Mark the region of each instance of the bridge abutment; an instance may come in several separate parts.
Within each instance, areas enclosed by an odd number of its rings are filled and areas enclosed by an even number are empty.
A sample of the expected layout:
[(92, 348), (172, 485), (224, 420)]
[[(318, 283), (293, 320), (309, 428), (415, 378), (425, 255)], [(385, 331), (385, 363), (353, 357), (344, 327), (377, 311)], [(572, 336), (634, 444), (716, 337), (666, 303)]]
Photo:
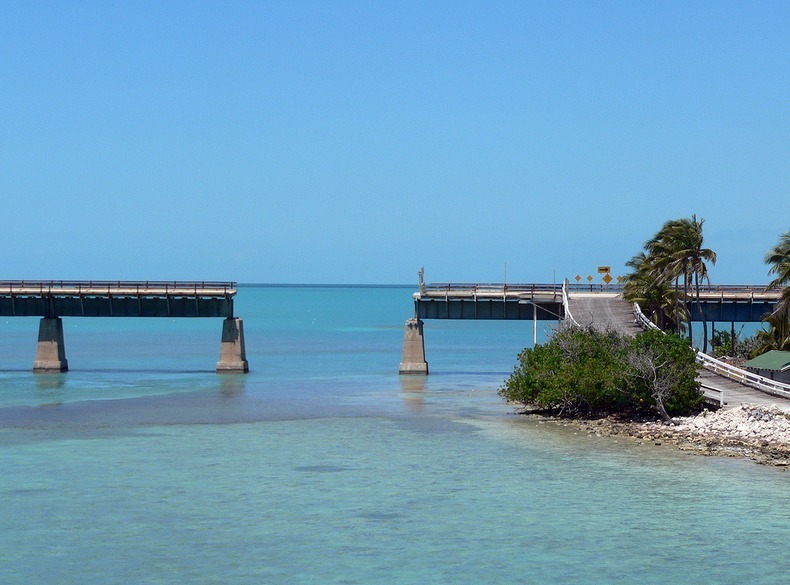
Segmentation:
[(423, 322), (418, 318), (410, 318), (405, 323), (402, 359), (399, 368), (399, 374), (405, 374), (428, 375), (428, 366), (425, 356)]
[(247, 361), (243, 328), (243, 321), (239, 318), (232, 318), (226, 318), (223, 322), (220, 356), (216, 369), (217, 373), (245, 373), (249, 372), (249, 366)]
[(65, 354), (65, 349), (63, 329), (63, 324), (61, 318), (57, 317), (45, 317), (40, 320), (36, 357), (33, 366), (33, 372), (40, 373), (63, 372), (68, 371), (68, 363)]

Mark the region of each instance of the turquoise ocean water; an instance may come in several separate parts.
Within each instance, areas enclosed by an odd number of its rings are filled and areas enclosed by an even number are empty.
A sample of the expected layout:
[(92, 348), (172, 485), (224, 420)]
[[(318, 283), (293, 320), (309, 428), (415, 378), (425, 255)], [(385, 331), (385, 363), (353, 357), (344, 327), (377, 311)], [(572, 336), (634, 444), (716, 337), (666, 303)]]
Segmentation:
[[(520, 349), (532, 342), (532, 322), (425, 322), (430, 377), (398, 377), (404, 319), (411, 315), (411, 289), (399, 288), (242, 287), (235, 312), (244, 319), (250, 375), (218, 375), (213, 372), (219, 352), (220, 320), (63, 319), (70, 370), (66, 375), (32, 375), (38, 319), (0, 320), (0, 583), (770, 583), (787, 583), (790, 567), (786, 548), (790, 539), (789, 474), (741, 460), (693, 456), (662, 447), (593, 436), (520, 418), (495, 395)], [(541, 339), (553, 324), (540, 323)]]

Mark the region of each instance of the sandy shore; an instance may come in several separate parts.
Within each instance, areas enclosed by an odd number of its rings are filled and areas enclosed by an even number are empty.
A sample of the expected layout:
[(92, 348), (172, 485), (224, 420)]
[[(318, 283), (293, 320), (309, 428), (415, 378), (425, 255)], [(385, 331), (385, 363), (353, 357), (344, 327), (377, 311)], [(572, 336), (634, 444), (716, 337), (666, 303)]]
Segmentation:
[(695, 416), (674, 418), (672, 426), (658, 421), (642, 422), (624, 421), (615, 417), (590, 420), (557, 418), (535, 413), (527, 415), (563, 424), (574, 426), (588, 433), (603, 436), (617, 436), (630, 437), (639, 442), (672, 445), (680, 449), (710, 456), (746, 457), (758, 463), (785, 468), (790, 468), (790, 414), (778, 408), (749, 404), (742, 404), (729, 410), (705, 411)]

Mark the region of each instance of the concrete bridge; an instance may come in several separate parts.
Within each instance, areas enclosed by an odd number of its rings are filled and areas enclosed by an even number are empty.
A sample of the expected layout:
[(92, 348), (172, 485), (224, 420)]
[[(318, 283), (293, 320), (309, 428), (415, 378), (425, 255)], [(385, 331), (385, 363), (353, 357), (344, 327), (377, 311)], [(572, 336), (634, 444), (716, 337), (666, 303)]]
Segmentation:
[[(589, 293), (599, 294), (603, 293), (616, 294), (622, 292), (622, 284), (575, 284), (566, 282), (558, 284), (422, 284), (419, 291), (414, 294), (415, 318), (425, 319), (535, 319), (536, 314), (539, 320), (564, 318), (562, 303), (563, 290), (571, 297), (580, 298)], [(700, 308), (690, 295), (686, 302), (692, 321), (702, 321), (703, 314), (707, 322), (760, 322), (763, 315), (773, 311), (780, 296), (780, 290), (765, 291), (765, 285), (709, 285), (700, 287)]]
[[(406, 321), (402, 359), (399, 370), (401, 374), (428, 374), (428, 365), (425, 356), (424, 329), (423, 319), (509, 319), (533, 321), (533, 343), (537, 343), (537, 321), (552, 320), (580, 325), (614, 329), (628, 335), (635, 335), (651, 325), (643, 315), (636, 315), (634, 307), (622, 298), (620, 285), (581, 285), (567, 283), (561, 284), (421, 284), (419, 292), (414, 293), (414, 317)], [(780, 291), (765, 291), (764, 285), (719, 285), (703, 287), (700, 292), (700, 308), (691, 297), (686, 302), (692, 321), (702, 321), (702, 315), (710, 324), (729, 322), (733, 330), (735, 322), (760, 322), (763, 315), (773, 311), (780, 297)], [(748, 402), (762, 404), (778, 404), (790, 407), (790, 386), (786, 388), (723, 363), (699, 352), (698, 361), (703, 367), (698, 378), (708, 400), (722, 406)]]
[(150, 281), (0, 281), (0, 317), (36, 316), (40, 318), (37, 351), (33, 367), (34, 372), (63, 372), (68, 371), (62, 317), (155, 317), (176, 318), (191, 317), (223, 319), (220, 355), (216, 370), (221, 373), (248, 372), (242, 320), (235, 317), (233, 299), (237, 291), (234, 282)]

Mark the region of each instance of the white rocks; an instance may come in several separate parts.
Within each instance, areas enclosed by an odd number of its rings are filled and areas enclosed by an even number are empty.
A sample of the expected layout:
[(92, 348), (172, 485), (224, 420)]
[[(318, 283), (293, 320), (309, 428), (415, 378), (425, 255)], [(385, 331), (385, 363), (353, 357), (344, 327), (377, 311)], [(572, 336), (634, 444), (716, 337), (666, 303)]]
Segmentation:
[(706, 411), (695, 417), (676, 418), (674, 430), (679, 431), (687, 431), (697, 434), (711, 434), (722, 435), (732, 439), (754, 440), (767, 441), (769, 445), (790, 445), (790, 414), (775, 406), (765, 406), (749, 404), (742, 404), (736, 408), (711, 412)]
[(743, 404), (730, 410), (704, 411), (697, 416), (674, 418), (673, 423), (624, 421), (613, 416), (592, 421), (559, 419), (554, 421), (565, 426), (571, 425), (599, 436), (629, 436), (640, 441), (650, 442), (656, 445), (668, 444), (685, 451), (691, 451), (706, 455), (716, 455), (732, 457), (747, 457), (759, 463), (790, 469), (790, 413), (778, 407), (749, 404)]

